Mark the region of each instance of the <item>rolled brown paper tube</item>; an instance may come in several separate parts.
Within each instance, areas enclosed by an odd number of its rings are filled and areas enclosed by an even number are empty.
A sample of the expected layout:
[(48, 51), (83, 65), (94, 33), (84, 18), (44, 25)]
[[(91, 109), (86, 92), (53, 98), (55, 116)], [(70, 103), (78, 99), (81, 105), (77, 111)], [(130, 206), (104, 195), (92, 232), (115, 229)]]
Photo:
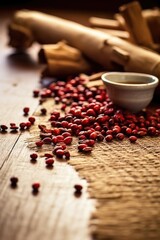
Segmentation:
[(115, 66), (113, 62), (122, 66), (124, 71), (145, 73), (152, 74), (160, 78), (160, 57), (157, 53), (144, 49), (124, 40), (96, 30), (84, 26), (74, 22), (53, 16), (38, 12), (32, 11), (22, 11), (24, 10), (16, 12), (12, 23), (28, 28), (33, 34), (33, 39), (42, 44), (52, 44), (62, 40), (66, 40), (68, 44), (78, 49), (89, 58), (94, 61), (103, 66), (107, 70), (115, 70)]

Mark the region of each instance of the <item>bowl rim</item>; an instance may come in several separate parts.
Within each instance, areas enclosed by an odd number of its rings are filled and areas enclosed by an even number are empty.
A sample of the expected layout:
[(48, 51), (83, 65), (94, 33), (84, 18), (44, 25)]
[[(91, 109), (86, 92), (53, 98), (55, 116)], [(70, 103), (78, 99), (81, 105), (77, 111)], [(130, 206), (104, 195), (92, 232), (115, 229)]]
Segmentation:
[[(125, 88), (130, 89), (128, 88), (135, 89), (144, 89), (153, 87), (153, 88), (157, 86), (159, 82), (159, 80), (156, 76), (149, 74), (134, 72), (120, 72), (115, 71), (111, 72), (107, 72), (102, 74), (101, 77), (102, 81), (105, 83), (107, 83), (116, 87), (116, 86), (121, 88)], [(116, 82), (112, 81), (108, 79), (107, 80), (107, 76), (111, 76), (114, 75), (118, 75), (116, 76), (122, 75), (126, 76), (129, 75), (127, 76), (147, 77), (152, 79), (152, 82), (146, 83), (137, 84), (135, 83), (136, 84), (131, 84)]]

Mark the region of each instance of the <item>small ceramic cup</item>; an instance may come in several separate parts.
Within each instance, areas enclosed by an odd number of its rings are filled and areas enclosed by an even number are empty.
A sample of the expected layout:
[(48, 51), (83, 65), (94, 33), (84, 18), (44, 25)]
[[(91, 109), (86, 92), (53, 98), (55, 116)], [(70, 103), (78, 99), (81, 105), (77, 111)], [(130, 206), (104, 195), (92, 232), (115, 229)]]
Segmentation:
[(102, 80), (104, 84), (106, 87), (109, 97), (113, 102), (115, 104), (132, 112), (138, 112), (143, 109), (147, 107), (151, 101), (153, 97), (155, 89), (157, 86), (159, 81), (158, 78), (152, 75), (140, 73), (126, 72), (107, 72), (109, 73), (104, 73), (102, 76)]

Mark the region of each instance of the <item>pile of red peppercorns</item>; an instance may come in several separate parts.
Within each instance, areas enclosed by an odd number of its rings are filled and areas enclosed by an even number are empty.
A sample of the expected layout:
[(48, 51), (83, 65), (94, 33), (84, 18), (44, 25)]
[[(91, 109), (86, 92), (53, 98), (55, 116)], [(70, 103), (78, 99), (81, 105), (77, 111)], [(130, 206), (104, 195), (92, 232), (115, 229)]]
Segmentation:
[[(61, 104), (60, 111), (54, 109), (49, 114), (46, 108), (41, 108), (41, 115), (49, 115), (47, 126), (42, 124), (38, 126), (40, 131), (39, 140), (34, 143), (39, 148), (45, 144), (52, 145), (53, 147), (52, 153), (46, 153), (45, 158), (45, 163), (47, 167), (53, 167), (55, 161), (54, 156), (66, 160), (70, 159), (70, 153), (66, 146), (71, 144), (74, 136), (78, 139), (77, 148), (78, 151), (84, 153), (91, 153), (95, 144), (98, 142), (112, 142), (113, 140), (122, 141), (124, 138), (129, 140), (131, 143), (135, 143), (138, 139), (146, 136), (150, 136), (152, 137), (160, 135), (160, 109), (155, 109), (154, 111), (144, 110), (136, 114), (128, 112), (127, 110), (121, 109), (114, 105), (112, 101), (109, 98), (106, 91), (103, 87), (92, 87), (90, 88), (86, 87), (86, 80), (80, 77), (76, 77), (65, 82), (63, 81), (58, 81), (55, 83), (51, 83), (48, 88), (44, 88), (40, 90), (33, 90), (33, 97), (39, 97), (39, 103), (41, 104), (49, 98), (53, 98), (56, 104)], [(29, 117), (27, 122), (23, 122), (19, 124), (19, 128), (15, 123), (10, 123), (10, 130), (13, 131), (28, 129), (35, 121), (35, 117)], [(36, 161), (38, 156), (35, 152), (30, 155), (31, 161)], [(32, 185), (33, 191), (38, 191), (40, 184), (36, 183)], [(81, 192), (82, 186), (78, 184), (74, 186), (76, 192)], [(1, 132), (6, 132), (8, 128), (6, 125), (0, 125)], [(25, 116), (27, 116), (30, 108), (26, 107), (23, 110)], [(13, 186), (17, 180), (13, 180)]]
[(66, 146), (71, 144), (74, 136), (78, 138), (77, 150), (84, 153), (90, 153), (93, 149), (95, 143), (101, 141), (110, 142), (114, 140), (118, 140), (120, 141), (126, 138), (132, 143), (136, 142), (137, 138), (141, 138), (145, 136), (160, 136), (160, 109), (157, 109), (153, 112), (144, 110), (136, 114), (129, 112), (114, 105), (112, 101), (109, 98), (106, 91), (103, 87), (92, 87), (90, 88), (86, 87), (86, 80), (80, 77), (68, 80), (67, 82), (62, 81), (58, 81), (55, 83), (50, 84), (48, 88), (45, 88), (38, 92), (40, 99), (54, 98), (55, 104), (61, 103), (61, 111), (55, 110), (51, 111), (48, 121), (50, 122), (50, 127), (46, 127), (45, 125), (39, 125), (40, 133), (40, 140), (35, 143), (39, 148), (44, 144), (50, 144), (54, 146), (53, 152), (57, 157), (69, 159), (70, 155), (68, 150), (66, 150)]

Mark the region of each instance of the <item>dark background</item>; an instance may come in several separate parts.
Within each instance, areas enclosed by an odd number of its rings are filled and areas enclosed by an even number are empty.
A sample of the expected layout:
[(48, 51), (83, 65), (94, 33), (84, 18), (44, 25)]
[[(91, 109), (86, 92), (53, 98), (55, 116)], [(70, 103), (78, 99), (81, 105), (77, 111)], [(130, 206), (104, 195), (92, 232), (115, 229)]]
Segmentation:
[[(14, 8), (29, 8), (38, 9), (42, 8), (49, 9), (55, 9), (55, 8), (67, 10), (68, 9), (82, 10), (86, 11), (91, 10), (101, 11), (112, 12), (118, 11), (119, 6), (121, 5), (133, 1), (121, 0), (71, 0), (0, 0), (0, 7), (3, 8), (7, 9)], [(153, 0), (149, 1), (143, 0), (144, 1), (141, 0), (139, 1), (143, 9), (157, 7), (155, 6), (160, 7), (160, 0)]]

